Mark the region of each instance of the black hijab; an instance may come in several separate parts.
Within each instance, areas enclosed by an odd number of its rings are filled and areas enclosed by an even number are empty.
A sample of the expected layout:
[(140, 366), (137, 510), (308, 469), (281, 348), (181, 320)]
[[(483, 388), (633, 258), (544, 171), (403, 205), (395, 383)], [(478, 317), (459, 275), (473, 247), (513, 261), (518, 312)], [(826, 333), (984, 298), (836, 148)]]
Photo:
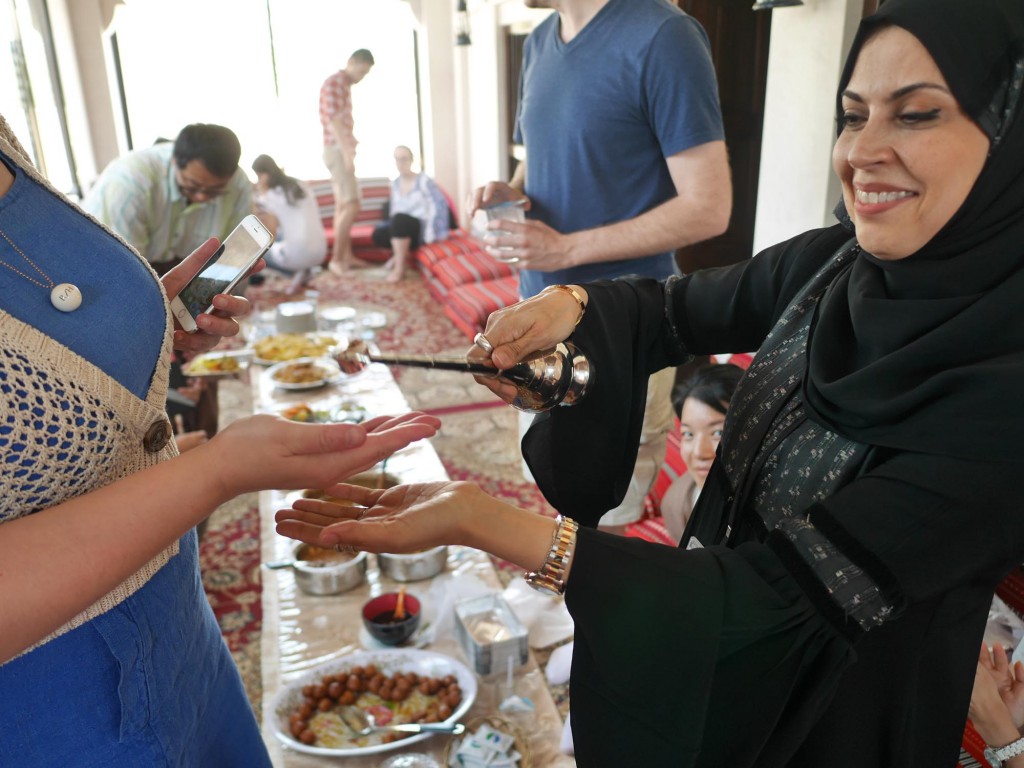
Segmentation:
[(1024, 212), (1024, 109), (1020, 99), (1024, 70), (1024, 3), (1019, 0), (889, 0), (879, 12), (861, 22), (840, 82), (839, 95), (845, 89), (864, 43), (883, 25), (897, 25), (914, 35), (930, 53), (964, 111), (990, 136), (990, 158), (961, 208), (936, 236), (918, 252), (900, 261), (883, 261), (863, 252), (849, 271), (823, 297), (809, 343), (809, 363), (804, 395), (813, 415), (846, 436), (875, 445), (966, 458), (1024, 462)]

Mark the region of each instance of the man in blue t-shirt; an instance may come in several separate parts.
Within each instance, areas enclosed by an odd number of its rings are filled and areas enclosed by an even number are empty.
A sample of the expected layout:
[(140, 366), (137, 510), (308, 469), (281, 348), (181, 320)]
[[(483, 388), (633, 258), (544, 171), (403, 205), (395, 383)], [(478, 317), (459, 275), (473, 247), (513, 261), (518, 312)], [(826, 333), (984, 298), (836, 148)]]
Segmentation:
[[(476, 191), (472, 209), (525, 197), (528, 216), (526, 223), (492, 222), (490, 227), (508, 233), (487, 238), (494, 255), (520, 265), (520, 294), (527, 299), (550, 285), (582, 283), (634, 274), (663, 279), (675, 273), (674, 250), (723, 233), (730, 219), (732, 191), (717, 90), (707, 37), (700, 24), (666, 0), (526, 0), (527, 5), (557, 10), (534, 30), (525, 44), (515, 139), (525, 145), (526, 156), (509, 183), (492, 182)], [(644, 498), (661, 464), (672, 417), (670, 397), (674, 371), (668, 370), (651, 377), (644, 428), (633, 483), (622, 505), (602, 518), (601, 528), (618, 532), (640, 517)]]

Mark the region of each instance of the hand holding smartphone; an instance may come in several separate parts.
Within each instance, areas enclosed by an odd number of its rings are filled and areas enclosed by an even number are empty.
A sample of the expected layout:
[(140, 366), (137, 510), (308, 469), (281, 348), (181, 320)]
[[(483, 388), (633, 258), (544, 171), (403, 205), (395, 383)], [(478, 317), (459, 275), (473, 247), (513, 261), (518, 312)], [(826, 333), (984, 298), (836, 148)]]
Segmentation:
[(195, 275), (170, 303), (172, 313), (187, 333), (196, 333), (199, 329), (195, 320), (199, 315), (213, 311), (212, 303), (214, 295), (231, 292), (272, 244), (274, 237), (255, 215), (247, 215), (228, 236), (201, 271)]

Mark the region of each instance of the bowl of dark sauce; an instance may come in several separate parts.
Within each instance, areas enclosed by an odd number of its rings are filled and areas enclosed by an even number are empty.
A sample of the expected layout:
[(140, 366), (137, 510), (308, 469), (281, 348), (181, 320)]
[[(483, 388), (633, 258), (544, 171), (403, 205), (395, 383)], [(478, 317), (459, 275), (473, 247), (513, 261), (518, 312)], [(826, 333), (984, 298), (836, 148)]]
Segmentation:
[(364, 604), (362, 612), (363, 622), (371, 636), (383, 644), (391, 646), (399, 645), (408, 640), (416, 632), (420, 623), (421, 609), (420, 600), (409, 594), (404, 594), (404, 616), (396, 618), (400, 592), (384, 593)]

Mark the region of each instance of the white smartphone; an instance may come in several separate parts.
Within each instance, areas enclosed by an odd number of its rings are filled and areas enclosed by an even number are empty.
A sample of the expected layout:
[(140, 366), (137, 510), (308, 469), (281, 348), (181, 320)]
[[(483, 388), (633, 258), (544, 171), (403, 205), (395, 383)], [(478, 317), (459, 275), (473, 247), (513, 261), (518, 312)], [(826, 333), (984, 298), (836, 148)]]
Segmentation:
[(228, 236), (206, 265), (181, 291), (170, 303), (172, 313), (187, 333), (194, 333), (199, 330), (195, 320), (199, 315), (213, 311), (212, 302), (214, 295), (230, 292), (245, 276), (255, 263), (267, 250), (273, 242), (273, 236), (255, 215), (247, 215)]

